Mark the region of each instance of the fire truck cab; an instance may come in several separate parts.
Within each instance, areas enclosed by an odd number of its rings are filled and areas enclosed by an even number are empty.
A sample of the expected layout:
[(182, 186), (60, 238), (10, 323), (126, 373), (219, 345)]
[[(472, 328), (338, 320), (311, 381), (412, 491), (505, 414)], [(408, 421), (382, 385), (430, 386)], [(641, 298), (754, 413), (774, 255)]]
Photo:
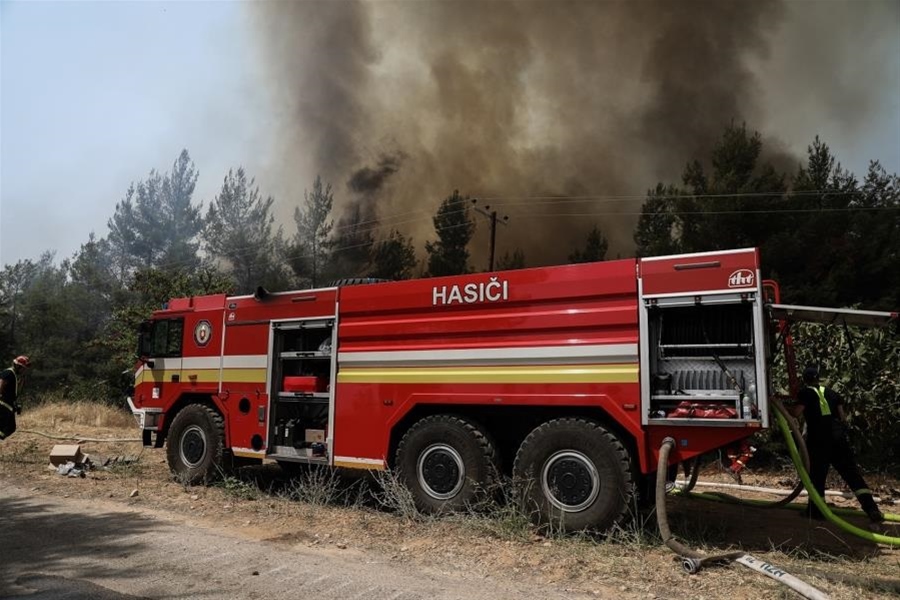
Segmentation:
[(166, 444), (169, 465), (176, 476), (194, 484), (206, 480), (235, 460), (307, 463), (358, 469), (395, 469), (423, 511), (463, 508), (509, 473), (520, 486), (523, 502), (538, 520), (557, 522), (567, 529), (607, 528), (624, 519), (637, 493), (639, 480), (655, 471), (659, 448), (665, 436), (677, 440), (672, 460), (683, 461), (746, 438), (769, 424), (768, 397), (773, 388), (768, 368), (775, 333), (765, 303), (756, 248), (708, 253), (624, 260), (425, 279), (229, 297), (222, 295), (173, 299), (141, 327), (134, 393), (128, 400), (148, 443)]

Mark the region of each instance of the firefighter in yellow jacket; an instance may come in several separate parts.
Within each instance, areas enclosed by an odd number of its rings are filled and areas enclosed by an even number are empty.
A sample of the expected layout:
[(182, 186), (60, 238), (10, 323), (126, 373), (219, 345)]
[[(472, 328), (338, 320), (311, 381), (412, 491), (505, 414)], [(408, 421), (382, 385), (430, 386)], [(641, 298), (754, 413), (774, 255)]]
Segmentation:
[(30, 367), (30, 359), (26, 356), (19, 356), (14, 359), (11, 367), (0, 372), (0, 441), (5, 440), (16, 430), (16, 420), (15, 416), (21, 412), (21, 406), (18, 399), (19, 392), (21, 388), (24, 370)]
[[(843, 399), (837, 392), (820, 384), (818, 368), (810, 365), (803, 371), (803, 380), (806, 386), (798, 394), (797, 403), (791, 412), (795, 416), (804, 415), (807, 425), (807, 444), (810, 460), (810, 478), (816, 490), (824, 498), (826, 480), (829, 467), (833, 466), (851, 489), (865, 512), (874, 523), (884, 521), (884, 516), (875, 503), (872, 493), (861, 474), (849, 441)], [(810, 500), (806, 514), (819, 520), (824, 517)]]

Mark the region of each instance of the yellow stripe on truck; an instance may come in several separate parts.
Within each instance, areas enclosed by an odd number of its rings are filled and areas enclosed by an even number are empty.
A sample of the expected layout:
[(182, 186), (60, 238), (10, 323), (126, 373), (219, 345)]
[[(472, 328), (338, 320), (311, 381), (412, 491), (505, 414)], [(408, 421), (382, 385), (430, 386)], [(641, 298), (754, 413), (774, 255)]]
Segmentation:
[(338, 383), (423, 383), (427, 384), (482, 383), (512, 384), (521, 383), (638, 383), (638, 364), (627, 364), (613, 365), (598, 365), (499, 366), (469, 367), (375, 368), (342, 368), (338, 374)]
[(384, 470), (386, 469), (384, 461), (379, 459), (358, 458), (354, 457), (334, 456), (334, 466), (344, 468), (375, 470)]

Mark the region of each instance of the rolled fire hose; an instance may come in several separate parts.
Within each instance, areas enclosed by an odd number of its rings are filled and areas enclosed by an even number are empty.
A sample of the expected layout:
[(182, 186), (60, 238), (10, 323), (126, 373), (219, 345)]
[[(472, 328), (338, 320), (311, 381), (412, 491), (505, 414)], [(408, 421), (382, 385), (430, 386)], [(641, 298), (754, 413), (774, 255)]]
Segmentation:
[(666, 509), (666, 473), (670, 451), (675, 445), (674, 439), (668, 437), (663, 440), (658, 461), (656, 489), (656, 511), (659, 530), (665, 544), (681, 558), (683, 568), (689, 573), (697, 573), (703, 566), (734, 561), (776, 580), (811, 600), (828, 600), (827, 595), (783, 570), (741, 551), (715, 555), (706, 555), (685, 546), (674, 538), (669, 527)]

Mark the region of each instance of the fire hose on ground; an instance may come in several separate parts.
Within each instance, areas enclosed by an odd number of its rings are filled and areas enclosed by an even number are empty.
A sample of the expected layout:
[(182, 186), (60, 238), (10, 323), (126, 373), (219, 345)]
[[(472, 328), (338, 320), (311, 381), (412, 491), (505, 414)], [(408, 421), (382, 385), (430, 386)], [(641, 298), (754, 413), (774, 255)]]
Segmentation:
[[(800, 481), (790, 494), (775, 502), (744, 499), (720, 492), (704, 493), (690, 493), (694, 497), (711, 500), (750, 505), (763, 508), (771, 508), (784, 507), (801, 510), (803, 506), (789, 503), (805, 489), (808, 495), (817, 506), (825, 503), (812, 486), (808, 474), (809, 456), (803, 437), (796, 425), (796, 421), (788, 421), (788, 413), (780, 400), (774, 398), (770, 401), (776, 410), (776, 418), (783, 434), (796, 469), (801, 477)], [(836, 517), (831, 518), (826, 515), (826, 519), (847, 532), (873, 542), (895, 546), (900, 545), (900, 538), (877, 534), (859, 528)], [(853, 509), (829, 507), (831, 515), (866, 516), (863, 511)], [(698, 482), (693, 475), (691, 479), (682, 489), (682, 493), (689, 493)], [(900, 515), (885, 513), (885, 522), (900, 522)], [(814, 497), (818, 497), (818, 503)]]
[(658, 526), (664, 543), (681, 558), (683, 568), (689, 573), (696, 573), (704, 566), (729, 562), (737, 562), (776, 580), (812, 600), (824, 600), (828, 598), (824, 593), (781, 569), (777, 568), (742, 551), (733, 552), (716, 555), (706, 555), (687, 547), (675, 539), (669, 527), (666, 506), (666, 473), (670, 451), (675, 445), (674, 439), (667, 437), (663, 441), (660, 451), (657, 473), (656, 494), (656, 507)]
[[(889, 536), (872, 532), (858, 527), (838, 517), (836, 513), (826, 503), (813, 486), (808, 473), (804, 467), (797, 447), (790, 434), (790, 428), (783, 412), (785, 408), (776, 406), (776, 417), (780, 429), (785, 436), (791, 457), (811, 500), (825, 517), (829, 521), (848, 533), (872, 542), (894, 546), (900, 546), (900, 537)], [(900, 522), (900, 516), (893, 514), (885, 514), (885, 521)], [(861, 515), (861, 511), (853, 511)]]
[[(824, 593), (786, 572), (743, 552), (734, 552), (716, 555), (705, 555), (689, 548), (674, 539), (668, 524), (665, 497), (667, 492), (666, 477), (669, 455), (676, 442), (671, 438), (666, 438), (661, 446), (657, 472), (656, 499), (657, 516), (660, 532), (665, 544), (682, 558), (682, 567), (689, 573), (697, 573), (703, 566), (733, 561), (744, 565), (776, 580), (810, 599), (828, 598)], [(789, 425), (786, 409), (780, 401), (774, 400), (776, 419), (788, 445), (789, 452), (800, 477), (801, 481), (789, 495), (775, 502), (745, 500), (726, 494), (690, 494), (690, 495), (719, 501), (744, 503), (766, 508), (773, 508), (782, 506), (801, 507), (789, 503), (805, 488), (810, 499), (828, 520), (847, 532), (869, 541), (900, 547), (900, 538), (876, 533), (859, 528), (839, 518), (836, 514), (861, 515), (862, 511), (829, 507), (812, 485), (808, 472), (809, 458), (802, 436), (794, 423)], [(688, 495), (697, 482), (699, 463), (695, 460), (690, 479), (681, 492)], [(886, 514), (885, 521), (900, 522), (900, 515)]]

